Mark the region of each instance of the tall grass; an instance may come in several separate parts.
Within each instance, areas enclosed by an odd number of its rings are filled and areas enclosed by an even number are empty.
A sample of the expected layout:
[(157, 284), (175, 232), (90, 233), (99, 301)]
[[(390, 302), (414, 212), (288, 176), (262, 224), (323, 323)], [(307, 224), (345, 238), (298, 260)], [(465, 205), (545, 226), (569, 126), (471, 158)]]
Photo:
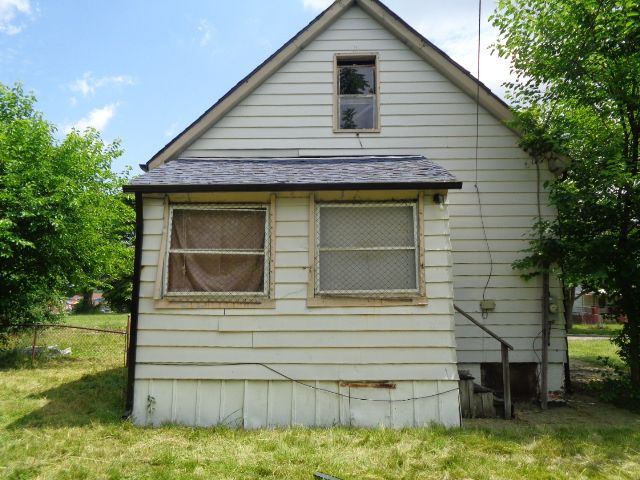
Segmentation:
[[(57, 358), (15, 368), (0, 369), (0, 479), (160, 479), (311, 479), (313, 472), (320, 471), (345, 479), (576, 479), (599, 478), (640, 479), (640, 416), (580, 397), (568, 407), (542, 412), (533, 407), (519, 406), (516, 421), (492, 420), (469, 420), (462, 429), (425, 428), (400, 430), (331, 428), (327, 429), (294, 428), (279, 430), (240, 431), (223, 428), (192, 428), (168, 425), (160, 428), (139, 428), (121, 419), (123, 367), (93, 361), (90, 356), (80, 355), (74, 359)], [(593, 355), (578, 353), (579, 358)]]

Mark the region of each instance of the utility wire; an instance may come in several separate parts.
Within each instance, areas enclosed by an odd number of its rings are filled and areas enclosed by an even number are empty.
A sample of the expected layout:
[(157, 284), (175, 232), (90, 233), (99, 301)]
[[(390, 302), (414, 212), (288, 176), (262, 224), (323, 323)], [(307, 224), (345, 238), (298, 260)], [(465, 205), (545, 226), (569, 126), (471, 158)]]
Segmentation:
[(213, 362), (140, 362), (138, 364), (164, 366), (260, 366), (283, 378), (300, 385), (316, 390), (325, 392), (340, 397), (347, 398), (351, 400), (367, 401), (374, 402), (404, 402), (429, 398), (435, 397), (460, 390), (458, 387), (432, 394), (400, 399), (374, 399), (354, 396), (311, 385), (295, 379), (281, 372), (270, 366), (263, 363), (254, 362), (221, 363)]
[[(482, 294), (482, 300), (486, 300), (486, 293), (493, 274), (493, 257), (488, 239), (484, 217), (480, 191), (478, 184), (479, 141), (479, 128), (480, 106), (479, 100), (480, 94), (480, 68), (481, 46), (481, 28), (482, 6), (482, 0), (478, 1), (478, 29), (477, 46), (476, 99), (476, 121), (475, 156), (475, 179), (474, 186), (476, 193), (478, 202), (480, 219), (484, 240), (489, 258), (489, 272)], [(482, 318), (485, 319), (488, 317), (488, 311), (482, 310)]]

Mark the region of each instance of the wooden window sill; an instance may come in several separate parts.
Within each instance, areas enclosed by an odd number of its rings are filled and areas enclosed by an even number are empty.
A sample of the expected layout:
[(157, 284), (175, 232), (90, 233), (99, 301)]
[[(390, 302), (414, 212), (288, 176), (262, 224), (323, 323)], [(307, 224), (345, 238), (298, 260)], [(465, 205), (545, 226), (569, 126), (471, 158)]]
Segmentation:
[(191, 301), (184, 299), (166, 299), (156, 299), (154, 302), (154, 308), (159, 309), (241, 309), (261, 309), (259, 308), (271, 309), (275, 308), (275, 299), (256, 299), (256, 301), (241, 301), (237, 302), (210, 300), (197, 300)]
[(307, 307), (324, 307), (345, 306), (349, 307), (368, 306), (403, 306), (428, 305), (427, 297), (388, 298), (354, 297), (328, 296), (317, 296), (319, 297), (307, 298)]

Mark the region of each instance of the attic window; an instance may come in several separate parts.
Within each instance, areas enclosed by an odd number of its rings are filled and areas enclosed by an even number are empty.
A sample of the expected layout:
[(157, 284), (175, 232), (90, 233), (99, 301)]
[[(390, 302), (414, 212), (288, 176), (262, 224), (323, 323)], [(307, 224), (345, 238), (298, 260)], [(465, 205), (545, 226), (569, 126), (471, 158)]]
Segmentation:
[(336, 82), (337, 88), (336, 121), (337, 131), (377, 131), (379, 127), (378, 120), (377, 68), (375, 56), (336, 56)]

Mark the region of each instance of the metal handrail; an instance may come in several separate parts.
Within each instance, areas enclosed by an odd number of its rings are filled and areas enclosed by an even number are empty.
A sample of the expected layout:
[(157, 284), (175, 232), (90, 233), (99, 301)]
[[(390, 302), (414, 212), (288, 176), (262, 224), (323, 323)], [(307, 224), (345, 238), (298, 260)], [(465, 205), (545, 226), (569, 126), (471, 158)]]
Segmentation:
[(514, 350), (513, 346), (500, 337), (455, 304), (454, 305), (455, 310), (496, 340), (501, 344), (501, 358), (503, 378), (504, 414), (504, 419), (510, 419), (512, 415), (511, 387), (510, 382), (509, 355), (509, 350)]
[(485, 332), (491, 336), (503, 345), (507, 347), (510, 350), (514, 350), (513, 346), (479, 322), (470, 315), (463, 310), (461, 308), (454, 304), (454, 309)]

